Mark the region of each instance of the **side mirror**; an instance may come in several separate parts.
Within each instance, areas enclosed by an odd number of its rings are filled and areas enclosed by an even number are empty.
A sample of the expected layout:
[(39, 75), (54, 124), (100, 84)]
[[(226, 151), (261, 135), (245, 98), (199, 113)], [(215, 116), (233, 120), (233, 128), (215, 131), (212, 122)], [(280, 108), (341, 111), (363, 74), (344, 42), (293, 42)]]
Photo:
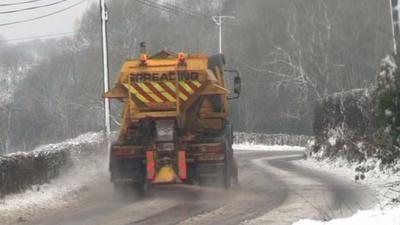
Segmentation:
[(241, 78), (239, 77), (235, 77), (234, 80), (234, 92), (235, 94), (240, 95), (241, 89)]
[(238, 99), (240, 97), (241, 87), (241, 80), (239, 71), (235, 70), (224, 70), (224, 72), (235, 75), (234, 80), (233, 87), (233, 91), (235, 95), (236, 96), (231, 96), (227, 98), (229, 99)]

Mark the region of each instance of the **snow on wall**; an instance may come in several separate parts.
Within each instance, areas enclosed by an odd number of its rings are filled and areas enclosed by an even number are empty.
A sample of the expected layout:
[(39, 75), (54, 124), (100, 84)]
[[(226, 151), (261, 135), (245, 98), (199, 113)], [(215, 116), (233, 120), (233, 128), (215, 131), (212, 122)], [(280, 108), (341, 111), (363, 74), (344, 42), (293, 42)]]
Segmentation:
[(253, 133), (235, 132), (234, 135), (234, 144), (241, 144), (264, 145), (272, 146), (276, 145), (297, 146), (306, 146), (309, 142), (313, 140), (313, 137), (309, 136), (301, 135), (279, 134), (273, 134)]
[(34, 185), (38, 185), (46, 183), (57, 176), (66, 169), (70, 167), (74, 163), (84, 161), (83, 163), (96, 163), (93, 159), (92, 155), (105, 154), (104, 143), (104, 139), (102, 133), (87, 133), (74, 138), (60, 143), (41, 146), (30, 152), (20, 152), (14, 153), (4, 156), (0, 156), (0, 198), (7, 194), (22, 191)]

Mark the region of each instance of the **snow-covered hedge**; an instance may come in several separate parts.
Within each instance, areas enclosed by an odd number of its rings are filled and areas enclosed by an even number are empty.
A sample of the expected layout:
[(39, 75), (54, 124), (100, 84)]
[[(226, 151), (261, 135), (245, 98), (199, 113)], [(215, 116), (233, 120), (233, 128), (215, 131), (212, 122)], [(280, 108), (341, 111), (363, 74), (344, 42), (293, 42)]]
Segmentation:
[(257, 133), (253, 133), (235, 132), (234, 135), (234, 143), (237, 144), (244, 144), (267, 145), (276, 145), (299, 146), (306, 146), (308, 142), (314, 139), (310, 136), (301, 135), (279, 134), (271, 134)]
[(359, 89), (335, 94), (328, 97), (316, 105), (313, 124), (315, 137), (315, 142), (312, 153), (321, 158), (334, 157), (343, 156), (350, 160), (361, 160), (373, 154), (373, 152), (368, 152), (372, 147), (366, 146), (369, 142), (369, 134), (375, 132), (374, 116), (373, 112), (372, 99), (369, 89)]
[(364, 161), (372, 157), (379, 159), (384, 163), (390, 163), (399, 158), (400, 154), (400, 107), (400, 74), (393, 57), (388, 56), (382, 60), (381, 67), (381, 71), (377, 78), (376, 84), (367, 89), (358, 89), (334, 94), (319, 102), (315, 107), (314, 124), (315, 143), (310, 149), (310, 155), (317, 158), (330, 158), (341, 157), (351, 161)]
[(84, 161), (84, 163), (94, 163), (92, 156), (105, 153), (104, 144), (104, 139), (102, 133), (87, 133), (61, 143), (47, 145), (41, 146), (30, 152), (19, 152), (0, 157), (0, 197), (10, 193), (12, 193), (24, 190), (34, 185), (39, 185), (50, 181), (50, 179), (57, 177), (62, 171), (69, 167), (75, 162)]

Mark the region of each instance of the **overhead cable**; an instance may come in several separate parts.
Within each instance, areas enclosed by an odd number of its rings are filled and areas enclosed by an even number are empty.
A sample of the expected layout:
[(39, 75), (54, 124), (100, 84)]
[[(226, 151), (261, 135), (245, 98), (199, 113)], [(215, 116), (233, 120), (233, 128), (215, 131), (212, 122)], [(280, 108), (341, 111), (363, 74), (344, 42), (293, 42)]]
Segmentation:
[(176, 14), (174, 15), (180, 14), (193, 17), (196, 18), (203, 18), (203, 19), (207, 17), (208, 16), (204, 15), (179, 7), (169, 4), (169, 5), (161, 3), (156, 1), (148, 0), (135, 0), (138, 2), (144, 5), (164, 11), (169, 13)]
[(61, 1), (54, 2), (47, 4), (43, 5), (35, 6), (24, 8), (12, 10), (4, 11), (0, 11), (0, 14), (6, 14), (20, 12), (32, 10), (43, 8), (59, 4), (70, 0), (59, 0)]
[(9, 42), (15, 42), (20, 41), (31, 40), (45, 38), (52, 38), (63, 37), (70, 36), (76, 34), (76, 32), (64, 32), (62, 33), (47, 34), (32, 36), (24, 37), (12, 39), (8, 39), (2, 40), (0, 38), (0, 43)]
[(16, 21), (4, 23), (0, 23), (0, 27), (2, 26), (6, 26), (16, 24), (28, 22), (36, 20), (47, 17), (60, 13), (77, 6), (83, 3), (88, 0), (82, 0), (74, 4), (67, 7), (63, 8), (59, 10), (54, 11), (50, 13), (28, 19), (27, 19)]
[(0, 6), (11, 6), (20, 5), (32, 3), (43, 1), (46, 1), (44, 0), (29, 0), (27, 1), (20, 2), (10, 3), (0, 3)]

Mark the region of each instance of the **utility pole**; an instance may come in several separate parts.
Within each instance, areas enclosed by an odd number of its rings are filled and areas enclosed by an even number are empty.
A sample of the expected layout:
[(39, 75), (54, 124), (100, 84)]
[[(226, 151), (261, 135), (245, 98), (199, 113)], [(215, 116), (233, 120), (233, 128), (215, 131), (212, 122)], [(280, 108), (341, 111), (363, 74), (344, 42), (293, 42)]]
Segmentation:
[(215, 22), (218, 27), (219, 37), (219, 53), (222, 53), (222, 23), (224, 20), (225, 19), (235, 19), (235, 17), (233, 16), (221, 15), (219, 16), (213, 16), (212, 18), (214, 22)]
[[(102, 39), (103, 61), (103, 71), (104, 79), (103, 77), (104, 85), (104, 93), (109, 91), (109, 84), (108, 63), (108, 56), (107, 35), (107, 26), (108, 14), (105, 2), (105, 0), (100, 0), (100, 4), (102, 31)], [(105, 121), (105, 125), (107, 140), (107, 144), (110, 145), (110, 136), (111, 132), (110, 123), (110, 105), (109, 100), (108, 98), (104, 98), (104, 103)]]
[(394, 46), (394, 54), (397, 55), (397, 49), (400, 43), (400, 28), (399, 5), (399, 1), (397, 0), (389, 0), (390, 2), (391, 19), (392, 23), (393, 42)]

